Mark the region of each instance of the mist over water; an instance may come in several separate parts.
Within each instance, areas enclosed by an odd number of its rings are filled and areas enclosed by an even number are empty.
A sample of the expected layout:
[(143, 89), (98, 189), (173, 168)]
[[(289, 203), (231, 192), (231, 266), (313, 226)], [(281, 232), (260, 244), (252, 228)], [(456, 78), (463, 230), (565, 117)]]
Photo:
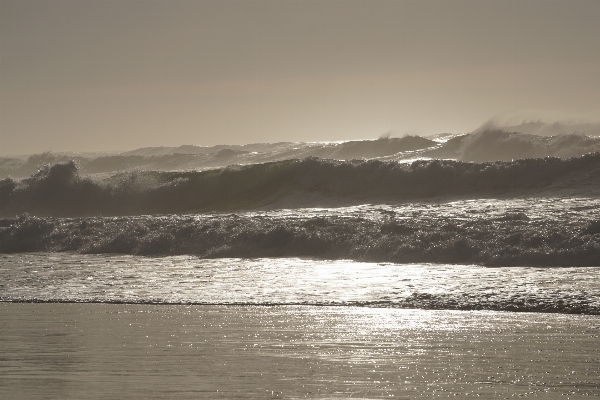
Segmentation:
[(540, 136), (553, 136), (564, 135), (574, 133), (581, 133), (590, 136), (600, 136), (600, 123), (597, 115), (587, 115), (589, 116), (569, 114), (555, 111), (529, 110), (520, 110), (496, 116), (488, 120), (478, 128), (474, 132), (481, 132), (491, 130), (501, 130), (505, 132), (515, 132)]

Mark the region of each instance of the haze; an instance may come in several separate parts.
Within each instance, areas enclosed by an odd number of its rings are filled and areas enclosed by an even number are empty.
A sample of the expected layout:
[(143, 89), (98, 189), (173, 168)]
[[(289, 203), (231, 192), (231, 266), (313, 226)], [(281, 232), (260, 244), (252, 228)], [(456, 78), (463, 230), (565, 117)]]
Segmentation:
[(149, 146), (209, 145), (285, 141), (328, 141), (373, 138), (390, 131), (396, 135), (470, 132), (492, 116), (530, 109), (598, 117), (600, 106), (600, 1), (120, 1), (0, 1), (1, 42), (0, 87), (0, 154), (28, 154), (44, 151), (117, 151)]

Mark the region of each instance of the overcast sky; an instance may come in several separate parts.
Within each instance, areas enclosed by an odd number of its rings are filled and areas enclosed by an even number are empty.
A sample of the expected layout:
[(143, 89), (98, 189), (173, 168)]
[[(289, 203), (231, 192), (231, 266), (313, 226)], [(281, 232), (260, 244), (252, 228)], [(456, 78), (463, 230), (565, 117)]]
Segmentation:
[(128, 0), (112, 1), (0, 0), (0, 154), (22, 154), (46, 151), (114, 151), (150, 146), (208, 145), (282, 141), (328, 141), (377, 137), (392, 130), (393, 135), (472, 131), (491, 117), (521, 110), (544, 110), (569, 115), (600, 116), (600, 1), (378, 1), (374, 0), (324, 1), (176, 1)]

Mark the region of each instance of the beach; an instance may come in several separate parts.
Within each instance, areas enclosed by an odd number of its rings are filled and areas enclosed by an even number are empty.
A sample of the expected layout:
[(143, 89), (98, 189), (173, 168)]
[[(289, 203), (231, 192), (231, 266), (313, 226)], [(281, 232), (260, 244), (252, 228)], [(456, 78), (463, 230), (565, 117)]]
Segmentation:
[(349, 307), (281, 306), (194, 306), (172, 305), (1, 303), (0, 307), (3, 362), (0, 367), (0, 397), (8, 399), (51, 398), (408, 398), (466, 397), (495, 398), (528, 397), (550, 399), (600, 395), (600, 320), (598, 316), (478, 311), (454, 311)]

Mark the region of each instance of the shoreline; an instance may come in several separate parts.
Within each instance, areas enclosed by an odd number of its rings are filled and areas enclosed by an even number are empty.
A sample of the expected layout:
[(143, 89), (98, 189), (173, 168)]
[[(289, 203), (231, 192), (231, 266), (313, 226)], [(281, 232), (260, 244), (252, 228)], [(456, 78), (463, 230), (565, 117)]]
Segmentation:
[(275, 307), (297, 307), (334, 308), (354, 308), (408, 310), (437, 311), (475, 312), (479, 311), (505, 313), (556, 314), (592, 316), (600, 316), (600, 311), (591, 311), (540, 309), (532, 307), (526, 308), (519, 308), (516, 306), (509, 306), (504, 308), (482, 307), (477, 308), (459, 307), (454, 308), (445, 306), (433, 307), (411, 307), (410, 305), (396, 304), (390, 304), (382, 301), (346, 303), (330, 303), (326, 304), (295, 302), (269, 303), (236, 302), (228, 303), (204, 302), (158, 302), (149, 301), (131, 302), (115, 300), (113, 301), (101, 301), (87, 300), (83, 301), (61, 300), (30, 299), (24, 300), (6, 300), (0, 299), (0, 304), (99, 304), (133, 306), (186, 306), (209, 307), (262, 307), (266, 308)]

